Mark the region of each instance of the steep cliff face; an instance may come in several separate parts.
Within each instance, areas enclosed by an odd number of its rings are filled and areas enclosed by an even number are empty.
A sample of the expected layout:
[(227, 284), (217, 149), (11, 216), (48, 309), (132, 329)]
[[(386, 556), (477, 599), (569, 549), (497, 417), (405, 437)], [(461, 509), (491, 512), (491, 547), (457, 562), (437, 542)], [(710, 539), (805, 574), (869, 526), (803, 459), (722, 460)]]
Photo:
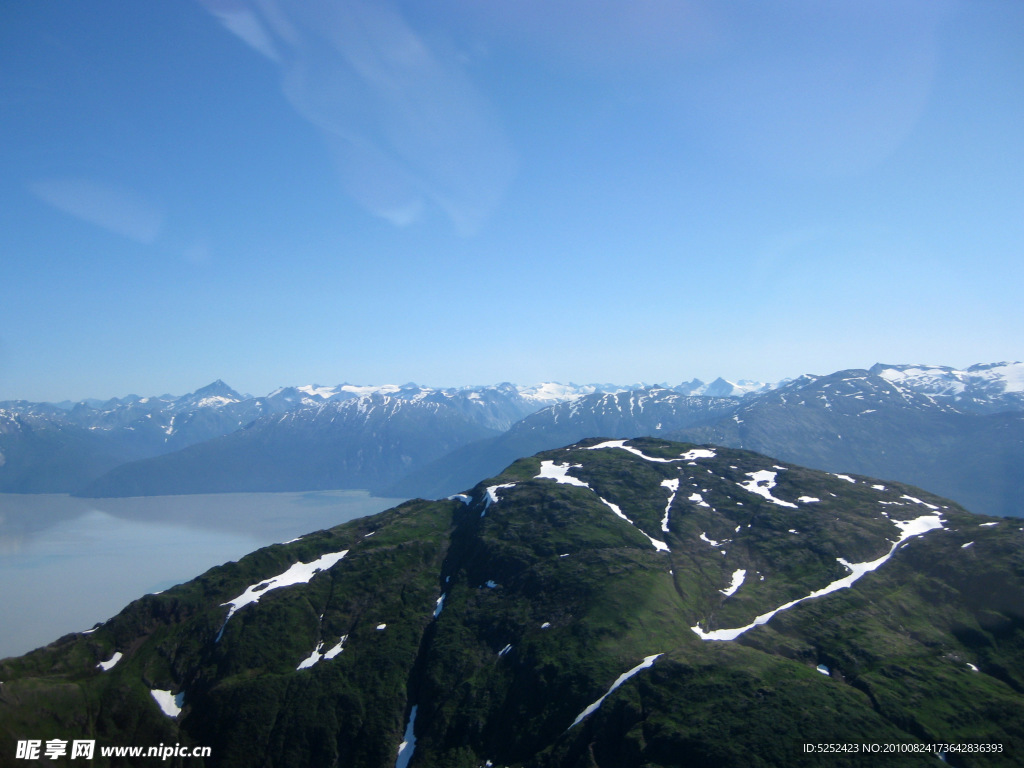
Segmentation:
[[(392, 510), (256, 552), (159, 595), (146, 596), (88, 634), (73, 635), (18, 659), (0, 661), (0, 755), (13, 755), (19, 738), (95, 738), (98, 745), (175, 743), (210, 746), (213, 754), (181, 765), (233, 766), (288, 765), (389, 766), (408, 759), (408, 766), (528, 765), (533, 766), (812, 765), (821, 759), (803, 752), (805, 743), (892, 743), (922, 750), (927, 742), (1002, 744), (1002, 754), (949, 753), (951, 765), (1011, 765), (1024, 747), (1024, 538), (1018, 521), (974, 516), (950, 502), (909, 486), (813, 471), (740, 450), (641, 439), (588, 441), (514, 462), (505, 472), (450, 500), (409, 502)], [(872, 764), (936, 764), (934, 754), (875, 755)], [(832, 764), (863, 764), (864, 755), (838, 755)]]

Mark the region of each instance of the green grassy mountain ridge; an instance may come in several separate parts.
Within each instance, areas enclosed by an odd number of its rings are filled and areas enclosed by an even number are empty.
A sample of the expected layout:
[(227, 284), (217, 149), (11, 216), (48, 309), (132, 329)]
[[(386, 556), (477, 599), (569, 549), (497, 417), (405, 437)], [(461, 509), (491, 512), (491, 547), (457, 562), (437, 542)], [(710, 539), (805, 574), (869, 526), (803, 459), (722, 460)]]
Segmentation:
[(592, 440), (518, 460), (500, 474), (449, 500), (412, 500), (392, 510), (255, 552), (160, 594), (143, 597), (97, 628), (0, 664), (0, 764), (11, 760), (17, 739), (94, 738), (101, 744), (192, 744), (212, 747), (212, 757), (178, 764), (216, 766), (394, 766), (402, 743), (409, 766), (651, 766), (938, 765), (935, 755), (809, 755), (804, 743), (999, 743), (1001, 754), (947, 754), (951, 765), (1015, 765), (1024, 751), (1024, 533), (1016, 520), (978, 516), (912, 486), (810, 470), (746, 451), (645, 439)]

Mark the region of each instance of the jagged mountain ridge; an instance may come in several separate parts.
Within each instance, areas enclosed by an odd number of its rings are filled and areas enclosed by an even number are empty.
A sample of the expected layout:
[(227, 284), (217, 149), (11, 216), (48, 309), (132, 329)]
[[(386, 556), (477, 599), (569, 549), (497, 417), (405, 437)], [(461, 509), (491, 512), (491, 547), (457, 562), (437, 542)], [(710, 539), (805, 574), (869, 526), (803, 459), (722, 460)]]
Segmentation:
[[(604, 393), (583, 394), (609, 385), (517, 387), (511, 384), (442, 390), (413, 385), (370, 387), (343, 385), (336, 387), (311, 386), (280, 388), (263, 399), (237, 399), (221, 381), (180, 400), (126, 397), (115, 406), (104, 405), (104, 423), (88, 425), (101, 434), (153, 435), (160, 445), (120, 451), (123, 457), (111, 471), (60, 489), (88, 496), (116, 496), (273, 490), (308, 490), (339, 486), (382, 490), (409, 473), (422, 472), (425, 464), (482, 438), (505, 431), (550, 402), (558, 406), (587, 398), (600, 400)], [(350, 416), (373, 412), (369, 405), (383, 397), (396, 404), (407, 403), (433, 413), (438, 422), (421, 419), (422, 434), (415, 436), (410, 428), (397, 425), (392, 431), (410, 444), (381, 446), (373, 442), (376, 430)], [(344, 452), (361, 441), (362, 460), (342, 466), (319, 460), (320, 475), (297, 456), (320, 456), (328, 445)], [(514, 434), (508, 444), (516, 444), (487, 466), (484, 473), (493, 472), (515, 457), (551, 444), (518, 446)], [(217, 420), (208, 440), (201, 440), (180, 427)], [(321, 418), (325, 408), (348, 414), (342, 423), (351, 433), (343, 438), (335, 419)], [(571, 437), (557, 436), (558, 443), (569, 442), (593, 431), (574, 429)], [(172, 452), (168, 441), (174, 436), (186, 445)], [(316, 435), (311, 424), (321, 423), (329, 434)], [(694, 420), (669, 419), (671, 426), (684, 426)], [(405, 459), (398, 465), (386, 457), (395, 452)], [(139, 408), (146, 408), (141, 428), (136, 419)], [(282, 424), (300, 425), (290, 435)], [(286, 419), (284, 414), (302, 414), (300, 420)], [(455, 422), (464, 426), (452, 433)], [(677, 398), (674, 390), (662, 390)], [(471, 480), (476, 474), (461, 473)]]
[[(518, 455), (549, 449), (593, 433), (629, 437), (646, 435), (750, 449), (828, 471), (853, 472), (899, 480), (932, 489), (976, 511), (992, 514), (1024, 516), (1019, 489), (1024, 483), (1024, 411), (1003, 409), (1013, 400), (1003, 397), (1013, 388), (1012, 376), (991, 391), (995, 398), (982, 410), (975, 401), (966, 411), (955, 393), (943, 397), (924, 377), (916, 376), (920, 392), (886, 366), (870, 370), (854, 369), (823, 376), (804, 375), (772, 390), (738, 399), (702, 400), (709, 405), (700, 410), (683, 408), (660, 424), (635, 408), (619, 409), (616, 404), (644, 395), (637, 392), (580, 399), (532, 414), (500, 437), (460, 449), (383, 490), (383, 494), (442, 496), (469, 482), (468, 468), (479, 474), (493, 473)], [(1018, 364), (989, 366), (998, 370), (1022, 368)]]
[(577, 441), (589, 435), (599, 434), (617, 438), (664, 434), (689, 426), (717, 421), (719, 417), (731, 414), (738, 405), (734, 398), (685, 395), (666, 388), (653, 388), (614, 393), (596, 393), (551, 406), (524, 418), (500, 436), (468, 445), (379, 490), (380, 495), (438, 497), (454, 493), (472, 483), (476, 477), (493, 474), (519, 457)]
[[(895, 403), (882, 410), (898, 419), (899, 426), (865, 406), (856, 430), (844, 424), (851, 415), (817, 400), (779, 410), (778, 392), (794, 393), (830, 377), (804, 376), (776, 387), (748, 382), (687, 382), (676, 387), (600, 392), (613, 385), (510, 385), (440, 390), (413, 385), (369, 387), (350, 385), (279, 388), (265, 398), (244, 397), (220, 382), (183, 398), (125, 398), (95, 407), (82, 404), (68, 411), (46, 404), (15, 403), (17, 413), (58, 420), (73, 414), (89, 432), (73, 434), (80, 449), (63, 451), (64, 463), (40, 462), (41, 451), (22, 447), (17, 436), (0, 435), (0, 455), (13, 458), (6, 469), (0, 464), (0, 490), (59, 491), (115, 495), (163, 492), (213, 492), (217, 490), (312, 489), (339, 482), (387, 495), (445, 496), (480, 476), (496, 472), (515, 457), (597, 434), (630, 437), (704, 428), (706, 433), (679, 433), (677, 437), (751, 447), (828, 470), (866, 472), (932, 487), (980, 511), (1019, 514), (1015, 491), (1020, 475), (1024, 364), (995, 363), (959, 370), (947, 367), (878, 364), (869, 370), (831, 375), (859, 380), (864, 392), (848, 392), (849, 406), (884, 393)], [(489, 433), (469, 428), (435, 441), (435, 449), (422, 450), (424, 436), (396, 427), (410, 442), (409, 449), (362, 444), (364, 459), (316, 477), (295, 456), (304, 452), (315, 458), (333, 438), (303, 428), (286, 437), (280, 427), (261, 453), (250, 435), (264, 431), (275, 416), (293, 412), (315, 416), (325, 404), (358, 401), (375, 395), (402, 401), (444, 403), (448, 426), (420, 422), (425, 430), (450, 431), (454, 410), (470, 422), (505, 434), (474, 442)], [(629, 414), (608, 412), (602, 404), (646, 398), (645, 392), (661, 392), (664, 397), (705, 406), (680, 406), (660, 422), (631, 407)], [(776, 414), (761, 418), (764, 433), (751, 443), (750, 424), (738, 430), (723, 419), (741, 406), (751, 413)], [(375, 431), (352, 422), (350, 443)], [(802, 431), (797, 453), (791, 453), (792, 435)], [(273, 461), (277, 449), (294, 455), (286, 461)], [(400, 465), (383, 456), (393, 453), (408, 458)], [(234, 477), (213, 477), (217, 465)], [(255, 472), (253, 465), (268, 466), (268, 473)], [(230, 440), (200, 438), (232, 434)], [(712, 399), (711, 392), (733, 394)], [(285, 464), (295, 469), (287, 478)]]
[[(54, 446), (44, 451), (35, 447), (38, 441), (25, 438), (25, 430), (8, 429), (0, 435), (0, 492), (76, 492), (114, 467), (175, 452), (240, 431), (255, 422), (295, 411), (315, 415), (326, 404), (384, 396), (403, 401), (445, 403), (448, 411), (459, 412), (468, 421), (486, 428), (467, 432), (467, 439), (476, 439), (495, 430), (502, 430), (543, 403), (520, 395), (518, 389), (508, 384), (451, 390), (437, 390), (416, 385), (373, 387), (342, 386), (331, 388), (314, 386), (279, 388), (263, 399), (240, 394), (219, 380), (186, 396), (128, 397), (104, 401), (84, 401), (65, 408), (53, 404), (19, 401), (0, 403), (0, 413), (8, 415), (8, 420), (29, 419), (35, 432), (49, 435)], [(182, 459), (174, 459), (172, 465), (180, 465)], [(439, 440), (441, 446), (456, 447)], [(54, 455), (63, 459), (54, 464)], [(67, 445), (59, 443), (62, 435)]]
[[(1024, 744), (1024, 539), (1019, 522), (971, 515), (957, 505), (908, 486), (809, 470), (745, 451), (644, 439), (632, 441), (596, 439), (523, 459), (454, 500), (408, 502), (396, 509), (256, 552), (164, 593), (145, 597), (95, 629), (0, 665), (0, 753), (8, 754), (20, 733), (96, 738), (99, 743), (178, 743), (211, 745), (214, 757), (194, 765), (393, 766), (403, 739), (415, 766), (528, 766), (821, 765), (821, 756), (802, 753), (803, 743), (999, 743), (1003, 754), (947, 754), (951, 765), (1012, 765)], [(934, 754), (873, 755), (871, 765), (932, 765)], [(864, 755), (829, 755), (831, 765), (864, 765)]]
[(447, 402), (427, 398), (405, 399), (377, 393), (349, 399), (324, 401), (313, 408), (298, 409), (260, 418), (236, 432), (169, 454), (118, 466), (77, 493), (86, 496), (124, 496), (232, 492), (316, 490), (375, 487), (393, 482), (404, 474), (467, 443), (497, 434)]
[(680, 429), (666, 436), (672, 439), (707, 442), (763, 452), (819, 469), (854, 472), (905, 481), (950, 497), (971, 509), (994, 514), (1024, 516), (1019, 488), (1024, 481), (1024, 411), (978, 413), (960, 410), (955, 398), (912, 389), (904, 379), (856, 369), (819, 377), (804, 376), (776, 390), (740, 402), (730, 417), (708, 424)]

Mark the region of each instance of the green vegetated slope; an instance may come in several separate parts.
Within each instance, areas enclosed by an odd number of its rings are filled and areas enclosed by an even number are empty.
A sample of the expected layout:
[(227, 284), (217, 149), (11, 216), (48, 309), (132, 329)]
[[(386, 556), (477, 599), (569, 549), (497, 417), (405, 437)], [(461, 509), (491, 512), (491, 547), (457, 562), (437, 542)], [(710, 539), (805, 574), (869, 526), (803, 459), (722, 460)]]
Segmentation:
[[(18, 738), (95, 738), (98, 744), (192, 744), (212, 747), (212, 758), (180, 762), (190, 766), (392, 766), (409, 731), (412, 766), (665, 766), (938, 765), (934, 754), (805, 754), (804, 743), (895, 744), (953, 743), (1000, 744), (1001, 754), (947, 754), (948, 764), (966, 766), (1016, 765), (1024, 754), (1024, 536), (1019, 521), (972, 515), (953, 503), (908, 486), (804, 469), (740, 450), (640, 439), (628, 441), (592, 440), (520, 460), (458, 499), (408, 502), (392, 510), (256, 552), (159, 595), (146, 596), (88, 634), (71, 635), (23, 657), (0, 661), (0, 763), (11, 758)], [(177, 697), (181, 713), (164, 714), (153, 690)], [(96, 665), (123, 654), (108, 671)]]

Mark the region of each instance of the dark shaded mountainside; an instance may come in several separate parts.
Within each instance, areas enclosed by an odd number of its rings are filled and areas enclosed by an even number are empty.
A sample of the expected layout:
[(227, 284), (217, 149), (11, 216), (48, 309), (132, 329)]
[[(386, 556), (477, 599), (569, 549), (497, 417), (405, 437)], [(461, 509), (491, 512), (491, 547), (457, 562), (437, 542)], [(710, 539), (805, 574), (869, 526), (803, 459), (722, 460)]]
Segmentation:
[(67, 408), (52, 404), (12, 401), (0, 403), (0, 493), (69, 493), (79, 490), (108, 471), (133, 460), (167, 453), (235, 431), (265, 413), (277, 413), (292, 405), (283, 398), (256, 399), (245, 398), (219, 380), (186, 396), (130, 397), (105, 401), (81, 402)]
[[(96, 739), (98, 744), (178, 744), (211, 746), (210, 758), (165, 761), (188, 766), (431, 766), (705, 766), (938, 765), (927, 744), (996, 745), (991, 752), (950, 750), (944, 760), (958, 766), (1017, 766), (1024, 751), (1024, 536), (1020, 521), (973, 515), (949, 501), (905, 485), (810, 470), (742, 450), (661, 441), (591, 440), (521, 460), (456, 499), (414, 500), (384, 513), (266, 548), (158, 595), (145, 596), (97, 628), (0, 664), (0, 755), (13, 756), (17, 739)], [(901, 754), (806, 754), (804, 743), (900, 745)], [(119, 765), (98, 751), (94, 765)]]
[(415, 401), (376, 394), (356, 401), (331, 402), (258, 420), (230, 434), (165, 455), (140, 460), (116, 467), (80, 490), (82, 496), (132, 496), (199, 493), (319, 490), (343, 488), (377, 488), (394, 481), (408, 472), (469, 442), (501, 433), (473, 420), (443, 402)]
[(415, 468), (469, 442), (498, 434), (540, 406), (509, 384), (440, 391), (412, 384), (374, 388), (349, 385), (281, 388), (264, 397), (243, 396), (219, 380), (186, 396), (126, 397), (64, 404), (0, 401), (0, 493), (72, 493), (119, 496), (270, 490), (313, 490), (325, 488), (361, 488), (391, 482)]
[[(381, 497), (441, 497), (463, 490), (482, 476), (494, 474), (517, 458), (596, 434), (623, 437), (652, 434), (710, 422), (735, 410), (739, 401), (732, 397), (689, 396), (661, 387), (611, 393), (599, 392), (535, 411), (501, 386), (468, 401), (469, 407), (458, 408), (452, 397), (422, 399), (376, 394), (350, 400), (313, 403), (281, 415), (265, 416), (232, 433), (173, 452), (122, 464), (78, 488), (75, 495), (98, 497), (257, 491), (289, 491), (343, 488), (369, 489)], [(490, 414), (500, 406), (499, 419)]]
[(0, 492), (13, 493), (50, 493), (75, 491), (129, 459), (130, 455), (104, 437), (95, 435), (80, 427), (60, 423), (44, 417), (0, 410)]

